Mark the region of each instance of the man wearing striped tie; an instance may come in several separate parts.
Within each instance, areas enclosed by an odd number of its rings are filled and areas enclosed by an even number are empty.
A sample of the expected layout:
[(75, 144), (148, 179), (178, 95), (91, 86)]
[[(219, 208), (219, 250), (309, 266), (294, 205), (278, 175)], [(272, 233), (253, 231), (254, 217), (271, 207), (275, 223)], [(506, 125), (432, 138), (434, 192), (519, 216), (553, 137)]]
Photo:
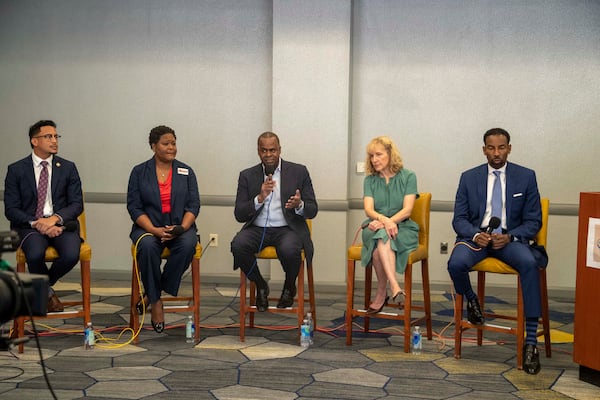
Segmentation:
[[(29, 128), (29, 138), (32, 154), (19, 161), (9, 165), (5, 181), (4, 198), (5, 216), (10, 222), (11, 229), (16, 231), (21, 239), (21, 247), (25, 254), (30, 273), (47, 275), (49, 280), (48, 312), (62, 312), (64, 307), (51, 287), (75, 266), (79, 259), (80, 239), (77, 219), (83, 210), (83, 197), (79, 174), (74, 163), (57, 156), (59, 135), (56, 130), (56, 124), (50, 120), (40, 120)], [(59, 257), (48, 269), (44, 257), (48, 245), (53, 247), (59, 252)]]
[(454, 206), (453, 227), (457, 235), (456, 243), (448, 262), (448, 269), (457, 293), (463, 295), (467, 300), (467, 319), (473, 324), (480, 325), (485, 323), (477, 296), (473, 290), (469, 278), (469, 273), (472, 267), (487, 256), (492, 256), (506, 262), (519, 272), (522, 285), (526, 322), (526, 342), (524, 354), (524, 370), (531, 374), (537, 374), (540, 369), (536, 332), (541, 310), (540, 289), (538, 268), (540, 263), (529, 243), (534, 239), (542, 224), (540, 198), (535, 171), (506, 161), (511, 151), (510, 136), (506, 129), (494, 128), (487, 131), (483, 137), (483, 152), (487, 159), (487, 163), (468, 170), (461, 175)]

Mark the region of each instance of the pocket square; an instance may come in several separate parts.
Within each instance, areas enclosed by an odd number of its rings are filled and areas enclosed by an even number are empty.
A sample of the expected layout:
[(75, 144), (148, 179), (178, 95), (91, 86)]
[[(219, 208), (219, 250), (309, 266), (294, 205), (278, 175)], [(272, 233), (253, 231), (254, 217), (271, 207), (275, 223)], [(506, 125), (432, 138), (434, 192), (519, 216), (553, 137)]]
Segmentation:
[(514, 198), (523, 196), (523, 193), (514, 193), (512, 197)]

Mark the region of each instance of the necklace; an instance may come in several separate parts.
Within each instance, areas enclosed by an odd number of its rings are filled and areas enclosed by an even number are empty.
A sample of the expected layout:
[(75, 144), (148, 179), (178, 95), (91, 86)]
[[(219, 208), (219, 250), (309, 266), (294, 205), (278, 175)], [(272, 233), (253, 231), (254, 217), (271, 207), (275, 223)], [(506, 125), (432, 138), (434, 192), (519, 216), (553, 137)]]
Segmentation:
[(157, 171), (163, 179), (164, 178), (168, 175), (169, 171), (170, 173), (170, 168), (165, 171), (166, 170), (162, 170), (158, 168), (157, 167)]

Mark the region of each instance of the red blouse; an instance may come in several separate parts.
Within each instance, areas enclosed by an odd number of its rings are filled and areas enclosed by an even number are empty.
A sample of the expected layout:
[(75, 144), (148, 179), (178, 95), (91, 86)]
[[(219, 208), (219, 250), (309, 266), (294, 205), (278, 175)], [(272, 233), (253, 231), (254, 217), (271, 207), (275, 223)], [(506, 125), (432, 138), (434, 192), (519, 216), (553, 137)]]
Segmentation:
[(172, 169), (171, 169), (167, 178), (164, 183), (158, 182), (160, 194), (161, 203), (162, 207), (162, 213), (171, 213), (171, 200), (172, 178)]

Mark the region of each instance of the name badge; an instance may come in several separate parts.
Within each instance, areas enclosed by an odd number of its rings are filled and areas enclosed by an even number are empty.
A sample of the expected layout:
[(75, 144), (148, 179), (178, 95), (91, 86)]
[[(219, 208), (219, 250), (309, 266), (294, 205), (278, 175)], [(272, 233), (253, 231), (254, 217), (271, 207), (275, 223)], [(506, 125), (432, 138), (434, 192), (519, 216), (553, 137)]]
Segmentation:
[(187, 175), (185, 176), (189, 175), (189, 170), (186, 168), (181, 168), (180, 166), (177, 170), (177, 173), (180, 175)]

